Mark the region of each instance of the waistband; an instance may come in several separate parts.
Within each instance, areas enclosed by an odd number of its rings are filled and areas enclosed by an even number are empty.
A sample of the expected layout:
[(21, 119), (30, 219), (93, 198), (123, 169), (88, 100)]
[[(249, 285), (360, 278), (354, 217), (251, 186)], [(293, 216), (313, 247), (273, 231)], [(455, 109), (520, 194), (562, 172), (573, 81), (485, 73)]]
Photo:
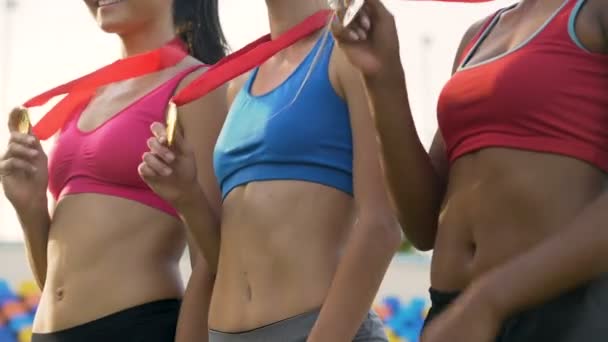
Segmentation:
[[(605, 318), (608, 313), (608, 273), (543, 303), (516, 314), (505, 320), (495, 342), (535, 342), (542, 341), (565, 342), (603, 342), (607, 340), (608, 332), (608, 326)], [(440, 291), (431, 288), (429, 291), (432, 299), (432, 305), (425, 322), (425, 326), (439, 315), (459, 296), (460, 292), (450, 292)]]
[(437, 290), (433, 288), (430, 288), (429, 291), (431, 301), (433, 305), (447, 305), (449, 304), (457, 298), (462, 292), (460, 291), (443, 291)]
[(209, 342), (258, 342), (281, 341), (287, 342), (296, 341), (304, 341), (313, 327), (320, 313), (320, 308), (316, 310), (273, 323), (253, 330), (235, 333), (229, 333), (212, 330), (209, 331)]
[(167, 299), (148, 303), (129, 308), (74, 327), (50, 333), (33, 334), (33, 341), (45, 342), (58, 341), (85, 341), (90, 342), (97, 341), (96, 338), (104, 338), (110, 336), (120, 336), (124, 334), (134, 326), (145, 326), (153, 323), (152, 317), (158, 317), (163, 319), (168, 316), (177, 319), (179, 312), (181, 301), (177, 299)]

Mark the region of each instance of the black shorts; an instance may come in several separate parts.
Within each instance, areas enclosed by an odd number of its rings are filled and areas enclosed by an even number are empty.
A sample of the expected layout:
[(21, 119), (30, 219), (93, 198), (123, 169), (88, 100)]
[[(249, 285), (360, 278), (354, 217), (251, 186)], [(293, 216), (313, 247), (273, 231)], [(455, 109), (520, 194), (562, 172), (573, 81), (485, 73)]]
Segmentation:
[[(496, 342), (608, 342), (608, 274), (599, 279), (535, 308), (516, 315), (505, 322)], [(426, 319), (425, 325), (446, 309), (448, 305), (458, 297), (459, 293), (447, 293), (430, 289), (432, 306)]]
[(158, 342), (174, 342), (175, 335), (180, 306), (180, 300), (162, 300), (130, 308), (78, 326), (57, 332), (42, 334), (33, 334), (32, 342)]

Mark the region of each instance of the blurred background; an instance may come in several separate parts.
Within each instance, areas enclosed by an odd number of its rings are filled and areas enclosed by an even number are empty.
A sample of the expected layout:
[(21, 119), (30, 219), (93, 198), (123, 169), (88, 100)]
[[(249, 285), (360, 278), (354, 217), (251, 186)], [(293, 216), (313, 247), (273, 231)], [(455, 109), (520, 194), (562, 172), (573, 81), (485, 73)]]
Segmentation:
[[(101, 32), (81, 1), (65, 0), (46, 1), (36, 0), (0, 0), (0, 151), (3, 152), (8, 140), (7, 119), (9, 109), (42, 91), (96, 69), (120, 57), (117, 38)], [(449, 77), (456, 49), (465, 30), (475, 21), (502, 7), (509, 5), (516, 0), (498, 0), (481, 4), (458, 4), (427, 1), (385, 0), (386, 4), (396, 17), (399, 32), (402, 58), (407, 80), (409, 95), (417, 128), (425, 146), (429, 146), (436, 129), (436, 101), (443, 85)], [(32, 276), (26, 261), (20, 226), (8, 201), (0, 193), (0, 342), (29, 342), (31, 322), (36, 308), (39, 291), (32, 282)], [(428, 305), (429, 269), (430, 253), (417, 253), (405, 244), (402, 251), (396, 255), (386, 275), (374, 306), (385, 322), (392, 341), (415, 342)], [(269, 31), (264, 0), (220, 0), (221, 20), (231, 48), (235, 50)], [(185, 254), (182, 270), (185, 281), (189, 275), (189, 265)], [(31, 112), (35, 122), (48, 106)]]

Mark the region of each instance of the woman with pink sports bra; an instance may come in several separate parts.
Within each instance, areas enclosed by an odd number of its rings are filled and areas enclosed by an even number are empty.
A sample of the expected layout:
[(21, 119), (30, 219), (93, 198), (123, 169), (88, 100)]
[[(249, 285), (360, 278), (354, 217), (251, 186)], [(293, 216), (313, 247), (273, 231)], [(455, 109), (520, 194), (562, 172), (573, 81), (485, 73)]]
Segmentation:
[(608, 194), (606, 190), (608, 165), (608, 3), (604, 0), (522, 0), (473, 25), (465, 35), (454, 63), (454, 74), (442, 91), (437, 108), (439, 129), (428, 155), (418, 138), (410, 110), (394, 20), (380, 0), (368, 0), (353, 26), (334, 30), (342, 50), (363, 75), (381, 147), (385, 174), (400, 222), (406, 229), (426, 238), (422, 248), (434, 248), (431, 275), (431, 308), (422, 338), (423, 342), (465, 341), (470, 342), (593, 342), (608, 341)]
[[(157, 49), (169, 42), (181, 40), (190, 54), (175, 65), (157, 72), (111, 84), (98, 90), (90, 102), (81, 105), (64, 125), (48, 158), (34, 135), (17, 133), (17, 111), (11, 113), (9, 125), (11, 136), (8, 149), (0, 161), (0, 174), (5, 194), (14, 206), (23, 229), (31, 266), (42, 293), (34, 324), (33, 342), (115, 342), (126, 341), (167, 342), (175, 340), (177, 323), (184, 289), (178, 265), (187, 241), (187, 234), (174, 208), (176, 203), (161, 199), (141, 179), (138, 168), (147, 151), (153, 122), (164, 121), (168, 103), (173, 94), (205, 70), (204, 63), (213, 64), (225, 55), (226, 45), (219, 22), (217, 0), (84, 0), (103, 31), (119, 35), (125, 58)], [(225, 115), (225, 89), (219, 90), (178, 109), (184, 136), (191, 145), (199, 163), (200, 181), (212, 208), (219, 208), (219, 194), (211, 166), (211, 154)], [(189, 314), (188, 305), (197, 305), (197, 317), (185, 317), (204, 323), (206, 319), (205, 300), (210, 294), (210, 286), (199, 295), (200, 303), (187, 304), (182, 311)], [(212, 284), (202, 262), (197, 262), (199, 283)], [(47, 187), (57, 202), (51, 214), (47, 208)], [(193, 339), (178, 335), (178, 340), (192, 341)]]

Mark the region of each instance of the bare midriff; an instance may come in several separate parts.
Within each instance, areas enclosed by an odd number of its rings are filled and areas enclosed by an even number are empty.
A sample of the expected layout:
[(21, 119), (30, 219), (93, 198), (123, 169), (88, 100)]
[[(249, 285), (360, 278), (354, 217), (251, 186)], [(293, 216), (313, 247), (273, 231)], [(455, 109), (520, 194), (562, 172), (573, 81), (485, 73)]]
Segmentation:
[(501, 148), (488, 148), (459, 157), (451, 166), (447, 192), (439, 218), (439, 228), (434, 251), (431, 276), (433, 287), (438, 290), (453, 291), (461, 290), (484, 273), (537, 245), (560, 230), (566, 228), (588, 204), (598, 196), (605, 186), (606, 175), (597, 168), (583, 161), (560, 155)]
[(164, 299), (181, 299), (183, 288), (178, 265), (185, 246), (185, 233), (179, 220), (157, 210), (135, 202), (115, 197), (93, 194), (68, 195), (59, 202), (54, 214), (48, 242), (48, 268), (44, 287), (33, 330), (38, 333), (54, 332), (74, 327), (135, 306)]
[(210, 329), (226, 332), (238, 332), (250, 330), (317, 309), (321, 306), (327, 294), (340, 258), (340, 253), (353, 221), (353, 200), (351, 196), (335, 189), (313, 183), (280, 180), (276, 181), (253, 182), (235, 189), (228, 194), (223, 203), (222, 235), (218, 271), (211, 304)]

